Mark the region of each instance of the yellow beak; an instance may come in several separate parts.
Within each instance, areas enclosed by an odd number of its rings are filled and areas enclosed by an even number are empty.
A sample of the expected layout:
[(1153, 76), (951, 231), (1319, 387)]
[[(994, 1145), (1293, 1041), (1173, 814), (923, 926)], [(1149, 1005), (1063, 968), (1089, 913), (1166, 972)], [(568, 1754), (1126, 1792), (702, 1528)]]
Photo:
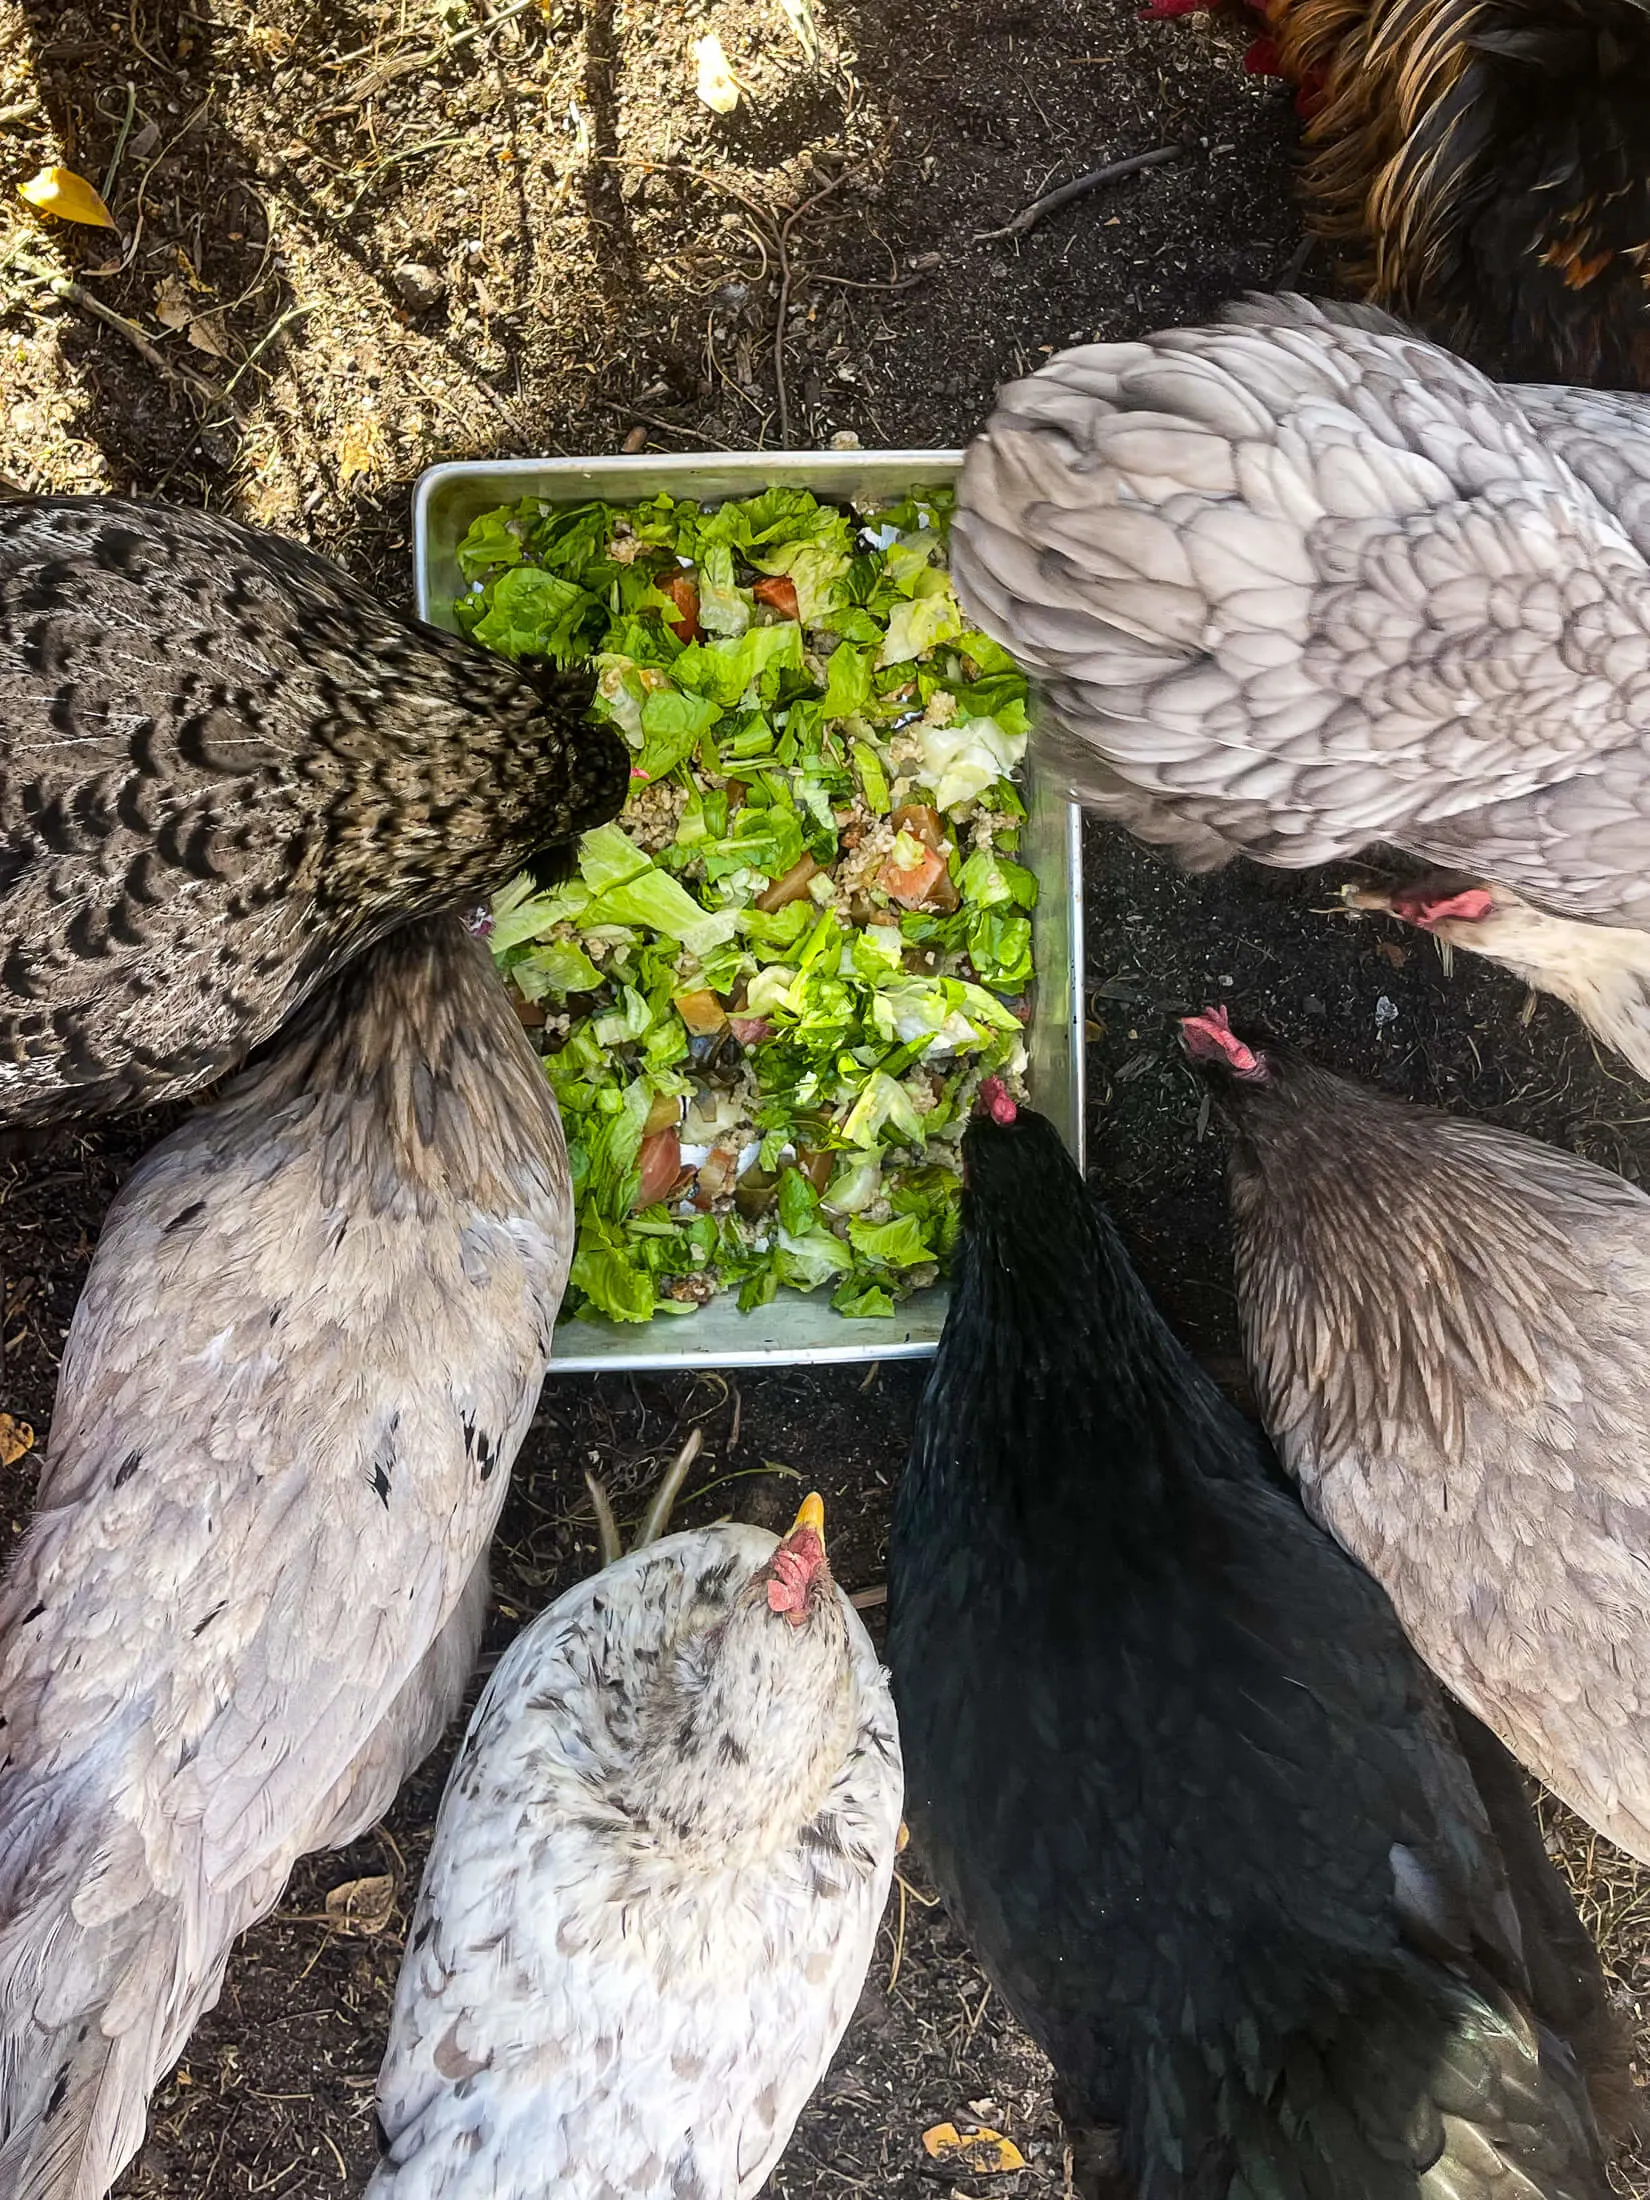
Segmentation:
[(817, 1493), (810, 1493), (804, 1500), (789, 1532), (793, 1535), (802, 1529), (809, 1529), (819, 1540), (823, 1549), (825, 1518), (823, 1502)]

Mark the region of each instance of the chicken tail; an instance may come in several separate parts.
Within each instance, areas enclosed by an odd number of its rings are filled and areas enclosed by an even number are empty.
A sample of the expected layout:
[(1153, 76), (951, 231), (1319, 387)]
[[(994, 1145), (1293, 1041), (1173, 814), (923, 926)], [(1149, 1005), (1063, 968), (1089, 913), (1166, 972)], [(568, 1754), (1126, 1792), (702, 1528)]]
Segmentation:
[(1613, 2147), (1641, 2141), (1650, 2129), (1650, 2107), (1632, 2072), (1632, 2030), (1611, 2000), (1596, 1947), (1546, 1849), (1519, 1766), (1497, 1737), (1452, 1698), (1449, 1705), (1457, 1740), (1483, 1802), (1504, 1861), (1530, 1981), (1532, 2010), (1539, 2024), (1567, 2043), (1581, 2072), (1599, 2129)]
[[(168, 2043), (159, 2037), (167, 1992), (155, 1982), (161, 1966), (168, 1975), (179, 1957), (176, 1933), (148, 1934), (108, 1999), (48, 2025), (16, 2005), (17, 1974), (9, 1976), (0, 2028), (0, 2191), (9, 2200), (101, 2200), (144, 2142), (150, 2086)], [(75, 1951), (50, 1934), (34, 1953), (39, 2002), (52, 1995), (58, 1963), (78, 1970)]]

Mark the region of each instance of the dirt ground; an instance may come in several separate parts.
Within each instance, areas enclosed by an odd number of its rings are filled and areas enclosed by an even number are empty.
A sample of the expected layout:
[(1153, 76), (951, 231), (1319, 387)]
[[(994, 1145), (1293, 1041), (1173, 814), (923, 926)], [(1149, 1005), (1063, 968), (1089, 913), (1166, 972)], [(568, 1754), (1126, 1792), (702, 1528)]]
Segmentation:
[[(1241, 44), (1202, 21), (1147, 24), (1132, 0), (814, 0), (673, 0), (312, 0), (0, 2), (0, 353), (7, 409), (0, 473), (25, 490), (122, 490), (210, 504), (303, 537), (409, 601), (409, 488), (423, 466), (450, 457), (821, 443), (847, 430), (867, 445), (948, 445), (979, 425), (995, 385), (1063, 344), (1187, 319), (1300, 271), (1287, 98), (1241, 73)], [(1532, 1130), (1641, 1178), (1650, 1159), (1650, 1108), (1550, 1004), (1525, 1017), (1518, 989), (1327, 911), (1324, 880), (1180, 879), (1149, 855), (1091, 828), (1088, 845), (1091, 1166), (1170, 1310), (1206, 1354), (1235, 1351), (1218, 1155), (1169, 1036), (1169, 1015), (1220, 997), (1262, 1010), (1337, 1067)], [(381, 1833), (299, 1872), (278, 1914), (239, 1947), (222, 2001), (156, 2099), (151, 2140), (121, 2194), (318, 2200), (357, 2187), (374, 2159), (371, 2095), (402, 1938), (446, 1758), (414, 1780)], [(696, 1422), (706, 1444), (689, 1520), (784, 1509), (803, 1475), (825, 1493), (839, 1573), (852, 1590), (880, 1584), (887, 1492), (906, 1448), (920, 1376), (896, 1365), (837, 1374), (550, 1382), (499, 1539), (494, 1649), (594, 1558), (580, 1470), (594, 1463), (633, 1501)], [(772, 2183), (784, 2200), (919, 2195), (935, 2182), (918, 2135), (938, 2120), (993, 2122), (1017, 2139), (1029, 2167), (957, 2189), (1022, 2196), (1058, 2190), (1061, 2152), (1039, 2060), (1007, 2021), (910, 1860), (857, 2020)], [(0, 1406), (47, 1434), (57, 1353), (107, 1201), (158, 1123), (58, 1138), (0, 1170)], [(1553, 1813), (1554, 1831), (1634, 2017), (1650, 2018), (1650, 1881)], [(1160, 145), (1182, 156), (1010, 237), (987, 238), (1048, 185)], [(104, 187), (117, 232), (43, 221), (10, 186), (59, 160)], [(714, 28), (746, 92), (733, 115), (716, 117), (695, 98), (692, 42)], [(0, 1485), (13, 1535), (30, 1501), (28, 1459)], [(358, 1898), (374, 1931), (349, 1930), (328, 1894), (385, 1878)]]

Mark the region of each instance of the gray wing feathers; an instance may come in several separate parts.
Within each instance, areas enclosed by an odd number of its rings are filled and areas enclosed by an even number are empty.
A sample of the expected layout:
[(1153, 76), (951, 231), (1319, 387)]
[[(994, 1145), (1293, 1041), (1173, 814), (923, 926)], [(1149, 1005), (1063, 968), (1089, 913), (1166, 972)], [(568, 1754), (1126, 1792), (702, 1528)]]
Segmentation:
[[(0, 1699), (7, 1725), (0, 1777), (0, 2163), (25, 2175), (31, 2200), (97, 2200), (141, 2139), (148, 2091), (217, 1993), (233, 1938), (273, 1905), (298, 1855), (351, 1837), (373, 1821), (456, 1709), (483, 1622), (486, 1547), (543, 1378), (571, 1240), (567, 1187), (554, 1111), (535, 1062), (523, 1086), (543, 1121), (480, 1133), (496, 1184), (521, 1163), (521, 1186), (486, 1204), (449, 1187), (434, 1204), (367, 1196), (382, 1157), (365, 1151), (341, 1171), (303, 1109), (258, 1106), (269, 1066), (187, 1123), (140, 1166), (112, 1208), (69, 1336), (37, 1517), (0, 1590)], [(511, 1048), (521, 1036), (491, 977), (464, 1009), (480, 1043), (494, 1014)], [(502, 1093), (515, 1071), (501, 1058), (491, 1084)]]
[(1378, 838), (1415, 846), (1433, 828), (1469, 838), (1478, 813), (1560, 790), (1618, 750), (1636, 764), (1636, 727), (1650, 717), (1650, 574), (1641, 545), (1650, 517), (1650, 439), (1640, 465), (1609, 454), (1614, 412), (1538, 398), (1532, 412), (1470, 367), (1397, 329), (1288, 302), (1248, 307), (1219, 326), (1073, 351), (1000, 393), (997, 412), (964, 465), (953, 561), (963, 601), (1040, 676), (1067, 776), (1105, 810), (1204, 861), (1239, 851), (1294, 868), (1348, 854)]

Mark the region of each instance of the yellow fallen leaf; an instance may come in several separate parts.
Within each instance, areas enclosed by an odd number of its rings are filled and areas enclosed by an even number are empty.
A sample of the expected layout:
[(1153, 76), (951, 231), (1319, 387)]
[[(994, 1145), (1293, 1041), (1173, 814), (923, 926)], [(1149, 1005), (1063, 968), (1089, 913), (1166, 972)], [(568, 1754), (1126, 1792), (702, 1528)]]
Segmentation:
[(697, 96), (708, 107), (720, 114), (730, 113), (738, 106), (740, 87), (732, 72), (720, 40), (714, 31), (694, 42), (693, 52), (697, 68)]
[(0, 1412), (0, 1465), (8, 1467), (15, 1464), (31, 1451), (35, 1442), (35, 1434), (30, 1424), (7, 1413)]
[(930, 2128), (922, 2134), (922, 2143), (929, 2156), (955, 2169), (980, 2176), (1018, 2171), (1026, 2166), (1024, 2156), (1011, 2140), (989, 2128), (975, 2127), (961, 2133), (953, 2123), (944, 2123)]
[(339, 1931), (370, 1937), (383, 1931), (393, 1915), (395, 1899), (394, 1877), (383, 1875), (362, 1878), (343, 1883), (329, 1891), (324, 1900), (328, 1921)]
[(78, 224), (114, 229), (117, 225), (98, 191), (82, 177), (62, 166), (48, 166), (32, 179), (17, 186), (20, 197), (39, 210)]

